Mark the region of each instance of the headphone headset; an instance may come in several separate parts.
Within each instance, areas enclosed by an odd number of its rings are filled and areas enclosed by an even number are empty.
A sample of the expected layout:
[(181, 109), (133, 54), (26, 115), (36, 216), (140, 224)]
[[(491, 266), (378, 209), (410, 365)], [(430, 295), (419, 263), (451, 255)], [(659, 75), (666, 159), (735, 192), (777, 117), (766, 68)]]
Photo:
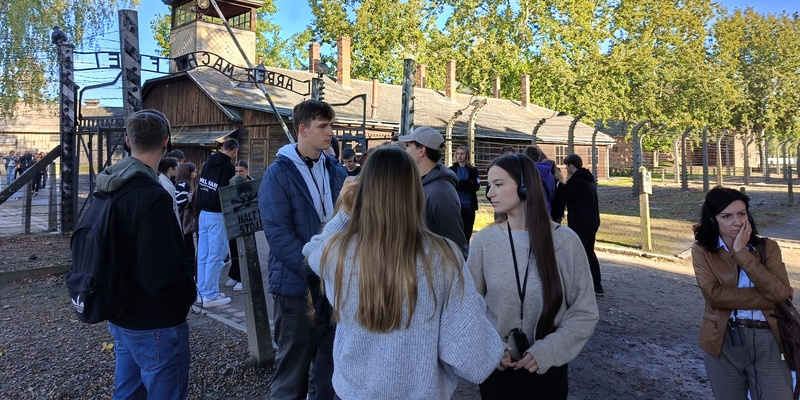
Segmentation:
[[(524, 167), (523, 160), (521, 155), (515, 153), (513, 156), (517, 159), (519, 163), (520, 169), (519, 183), (517, 189), (517, 193), (520, 200), (522, 201), (526, 200), (527, 194), (527, 189), (524, 180)], [(491, 203), (491, 199), (488, 193), (491, 185), (487, 183), (486, 198)]]
[[(171, 140), (171, 129), (170, 124), (166, 116), (161, 112), (157, 110), (153, 109), (146, 109), (135, 112), (133, 115), (137, 115), (138, 114), (154, 116), (162, 121), (166, 125), (167, 129), (168, 136), (167, 147), (167, 152), (172, 151), (173, 147)], [(131, 153), (131, 149), (125, 140), (123, 140), (123, 148), (127, 153)], [(128, 134), (126, 130), (126, 137)]]

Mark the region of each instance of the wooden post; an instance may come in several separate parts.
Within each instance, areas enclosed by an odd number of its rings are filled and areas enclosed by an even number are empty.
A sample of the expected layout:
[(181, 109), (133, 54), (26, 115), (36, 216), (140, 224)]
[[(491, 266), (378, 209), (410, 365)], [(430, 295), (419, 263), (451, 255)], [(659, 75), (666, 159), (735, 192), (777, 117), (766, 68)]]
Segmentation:
[(679, 156), (680, 152), (680, 148), (679, 144), (682, 136), (678, 135), (675, 139), (673, 145), (673, 179), (674, 183), (679, 183), (680, 169), (680, 160)]
[(462, 110), (457, 110), (448, 122), (445, 133), (445, 142), (446, 146), (445, 155), (445, 165), (447, 166), (452, 165), (453, 161), (452, 160), (452, 130), (454, 125), (456, 121), (462, 114)]
[(641, 180), (642, 184), (639, 196), (640, 214), (641, 239), (642, 241), (642, 250), (647, 251), (652, 251), (652, 244), (651, 229), (649, 205), (649, 195), (652, 194), (652, 180), (650, 172), (644, 166), (640, 166), (638, 172), (641, 176)]
[(236, 238), (243, 287), (249, 296), (244, 302), (248, 337), (248, 346), (250, 358), (246, 363), (253, 366), (264, 367), (274, 364), (275, 355), (273, 347), (266, 304), (266, 300), (257, 248), (254, 235), (250, 234), (245, 236)]
[(54, 232), (58, 230), (58, 212), (57, 197), (57, 193), (55, 185), (56, 181), (55, 176), (55, 161), (49, 165), (48, 183), (49, 189), (49, 218), (48, 229), (50, 232)]
[[(76, 86), (74, 82), (74, 45), (60, 40), (57, 44), (58, 48), (59, 70), (60, 123), (61, 155), (61, 196), (62, 234), (67, 234), (76, 228), (77, 209), (76, 207), (78, 194), (77, 185), (78, 168), (75, 164), (77, 159), (75, 109), (76, 111)], [(53, 30), (56, 34), (59, 30)]]
[(690, 126), (683, 134), (681, 138), (681, 157), (682, 161), (681, 170), (681, 175), (682, 179), (681, 186), (681, 190), (686, 191), (688, 190), (688, 182), (687, 165), (688, 163), (686, 151), (686, 141), (690, 132), (691, 128)]
[(261, 218), (258, 206), (258, 189), (262, 180), (251, 181), (237, 184), (234, 177), (230, 186), (220, 187), (219, 191), (226, 231), (229, 240), (235, 239), (237, 244), (243, 287), (247, 294), (244, 300), (249, 354), (248, 365), (263, 367), (274, 364), (274, 350), (272, 346), (272, 339), (259, 259), (254, 234), (262, 230)]
[(415, 83), (414, 79), (415, 73), (415, 63), (413, 59), (404, 59), (404, 76), (402, 89), (401, 122), (399, 136), (410, 135), (414, 128), (414, 91)]
[(32, 201), (32, 181), (27, 182), (25, 185), (23, 191), (23, 201), (22, 220), (22, 224), (24, 228), (24, 234), (31, 234), (31, 223)]

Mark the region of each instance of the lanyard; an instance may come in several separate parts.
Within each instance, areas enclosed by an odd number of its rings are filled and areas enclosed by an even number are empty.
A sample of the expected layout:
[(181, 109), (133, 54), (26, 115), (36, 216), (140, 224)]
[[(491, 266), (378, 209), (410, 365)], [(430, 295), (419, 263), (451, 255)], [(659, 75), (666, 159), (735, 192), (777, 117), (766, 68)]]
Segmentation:
[[(521, 324), (523, 319), (523, 311), (524, 301), (528, 279), (529, 266), (529, 262), (526, 263), (525, 273), (524, 280), (522, 284), (520, 282), (518, 266), (511, 231), (510, 223), (508, 223), (508, 233), (509, 239), (515, 271), (516, 282), (519, 296), (520, 300), (520, 318)], [(528, 259), (530, 258), (530, 250), (529, 248)]]

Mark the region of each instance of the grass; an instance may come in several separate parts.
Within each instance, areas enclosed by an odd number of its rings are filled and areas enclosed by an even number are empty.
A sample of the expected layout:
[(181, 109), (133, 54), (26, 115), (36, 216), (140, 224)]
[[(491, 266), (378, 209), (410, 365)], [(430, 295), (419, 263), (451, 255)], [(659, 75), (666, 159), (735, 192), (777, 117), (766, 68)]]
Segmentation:
[[(705, 194), (702, 189), (702, 182), (692, 181), (689, 185), (689, 190), (683, 191), (680, 184), (667, 179), (663, 182), (656, 178), (653, 182), (653, 194), (649, 197), (653, 251), (660, 254), (677, 255), (689, 248), (693, 242), (692, 225), (698, 220)], [(601, 214), (601, 225), (597, 235), (597, 242), (605, 245), (637, 249), (642, 247), (642, 238), (639, 213), (639, 196), (634, 196), (632, 190), (632, 177), (613, 177), (599, 182), (598, 195)], [(789, 205), (786, 184), (757, 184), (748, 186), (746, 190), (751, 199), (751, 210), (759, 227), (763, 227), (783, 221), (786, 217), (797, 213), (798, 208)], [(478, 194), (481, 204), (476, 216), (474, 228), (479, 230), (493, 223), (494, 215), (491, 205), (486, 202), (483, 189)], [(741, 188), (741, 183), (734, 179), (726, 179), (727, 187)], [(800, 189), (797, 198), (800, 200)]]

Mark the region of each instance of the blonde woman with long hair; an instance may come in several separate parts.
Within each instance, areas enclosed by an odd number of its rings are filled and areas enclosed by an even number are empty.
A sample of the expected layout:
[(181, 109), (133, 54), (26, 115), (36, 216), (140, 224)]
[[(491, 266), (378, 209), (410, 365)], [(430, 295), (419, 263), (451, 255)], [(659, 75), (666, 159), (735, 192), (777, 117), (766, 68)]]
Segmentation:
[(327, 297), (333, 306), (333, 314), (338, 324), (334, 348), (334, 366), (333, 385), (337, 396), (343, 399), (450, 399), (460, 377), (475, 383), (482, 382), (500, 363), (504, 346), (485, 314), (485, 302), (476, 291), (459, 249), (454, 243), (429, 231), (423, 223), (423, 193), (418, 169), (409, 155), (396, 146), (376, 148), (371, 154), (356, 181), (348, 181), (342, 191), (340, 212), (303, 248), (311, 269), (321, 277)]

